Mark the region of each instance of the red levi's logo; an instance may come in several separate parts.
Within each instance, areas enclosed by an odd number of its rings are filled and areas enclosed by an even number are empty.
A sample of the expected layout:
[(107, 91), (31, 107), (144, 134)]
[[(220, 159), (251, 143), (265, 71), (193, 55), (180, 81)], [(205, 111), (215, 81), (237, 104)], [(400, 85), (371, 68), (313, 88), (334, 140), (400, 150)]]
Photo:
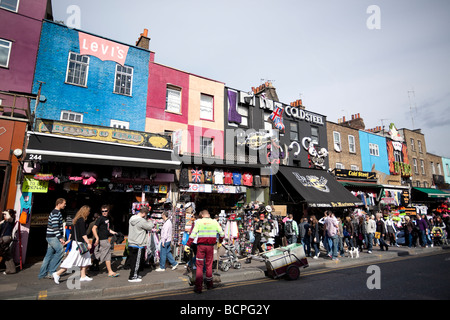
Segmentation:
[(94, 56), (98, 58), (103, 61), (109, 60), (117, 62), (123, 66), (125, 63), (126, 58), (129, 47), (125, 45), (119, 44), (115, 42), (104, 39), (80, 32), (79, 33), (79, 37), (80, 55), (89, 55)]

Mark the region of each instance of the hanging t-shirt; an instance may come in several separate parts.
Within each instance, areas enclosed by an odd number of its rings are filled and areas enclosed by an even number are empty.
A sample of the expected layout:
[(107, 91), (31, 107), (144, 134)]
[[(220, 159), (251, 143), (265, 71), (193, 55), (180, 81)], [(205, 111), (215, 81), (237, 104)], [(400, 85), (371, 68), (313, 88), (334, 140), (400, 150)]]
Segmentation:
[(252, 186), (253, 184), (253, 176), (249, 173), (244, 173), (243, 176), (243, 184), (246, 186)]
[(204, 179), (205, 183), (212, 183), (213, 181), (212, 175), (213, 177), (212, 171), (204, 171)]
[(191, 169), (192, 181), (192, 182), (197, 183), (201, 183), (202, 173), (203, 173), (201, 169)]
[(224, 180), (224, 174), (223, 170), (219, 169), (216, 169), (214, 172), (214, 183), (217, 184), (222, 184), (224, 183), (223, 178)]
[(180, 174), (180, 178), (179, 183), (181, 188), (189, 188), (189, 176), (188, 169), (186, 168), (182, 168)]
[(233, 174), (230, 172), (225, 172), (224, 175), (224, 184), (233, 184)]
[(255, 187), (261, 187), (261, 176), (259, 175), (255, 175), (254, 180)]
[(233, 184), (236, 185), (241, 185), (241, 181), (242, 175), (238, 172), (234, 172), (233, 175)]

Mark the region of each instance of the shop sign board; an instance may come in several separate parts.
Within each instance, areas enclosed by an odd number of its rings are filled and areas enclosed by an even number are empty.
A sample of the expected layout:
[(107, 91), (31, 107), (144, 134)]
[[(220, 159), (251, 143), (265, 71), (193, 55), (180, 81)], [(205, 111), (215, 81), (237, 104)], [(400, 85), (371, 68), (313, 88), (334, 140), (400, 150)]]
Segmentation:
[(36, 122), (36, 131), (38, 132), (56, 134), (65, 136), (69, 136), (100, 141), (117, 143), (138, 146), (142, 146), (163, 149), (171, 149), (171, 144), (170, 137), (168, 136), (129, 130), (91, 125), (87, 125), (79, 123), (75, 123), (60, 121), (38, 119)]
[(342, 169), (335, 169), (335, 173), (336, 177), (349, 178), (357, 178), (363, 180), (376, 180), (377, 176), (375, 172), (369, 172), (352, 170)]
[(39, 193), (47, 193), (48, 191), (48, 181), (38, 180), (34, 179), (32, 175), (25, 175), (22, 186), (22, 192)]
[(401, 201), (402, 205), (407, 206), (410, 202), (410, 195), (409, 190), (403, 190), (401, 194)]

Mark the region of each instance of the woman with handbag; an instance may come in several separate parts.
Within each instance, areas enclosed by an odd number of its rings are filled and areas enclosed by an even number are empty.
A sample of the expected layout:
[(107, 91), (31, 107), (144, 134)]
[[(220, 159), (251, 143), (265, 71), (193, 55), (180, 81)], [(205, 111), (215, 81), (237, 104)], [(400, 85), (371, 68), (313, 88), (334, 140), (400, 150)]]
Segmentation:
[(62, 263), (59, 271), (53, 273), (52, 275), (56, 284), (59, 284), (60, 277), (64, 272), (73, 267), (79, 267), (81, 274), (80, 281), (90, 281), (93, 279), (86, 275), (86, 268), (91, 265), (91, 257), (90, 253), (91, 245), (88, 240), (86, 232), (86, 221), (90, 213), (90, 207), (86, 205), (81, 207), (73, 220), (73, 228), (71, 231), (71, 237), (73, 240), (72, 248), (67, 257)]
[(382, 219), (382, 215), (381, 213), (377, 213), (376, 216), (376, 234), (379, 233), (380, 235), (380, 237), (379, 238), (381, 251), (384, 251), (383, 247), (384, 248), (386, 248), (386, 252), (388, 250), (389, 246), (385, 241), (386, 231), (386, 227), (384, 222)]

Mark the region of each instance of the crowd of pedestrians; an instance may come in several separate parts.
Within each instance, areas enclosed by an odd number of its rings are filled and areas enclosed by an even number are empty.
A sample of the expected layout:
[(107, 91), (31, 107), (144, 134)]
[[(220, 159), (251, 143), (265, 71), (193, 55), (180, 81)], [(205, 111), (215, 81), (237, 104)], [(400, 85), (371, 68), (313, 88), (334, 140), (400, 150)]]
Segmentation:
[(410, 247), (432, 247), (435, 243), (432, 231), (435, 226), (442, 228), (444, 242), (449, 234), (450, 224), (450, 219), (446, 217), (446, 224), (440, 215), (429, 218), (425, 215), (395, 217), (395, 221), (393, 215), (384, 215), (380, 212), (373, 214), (362, 213), (348, 215), (342, 218), (337, 216), (331, 211), (325, 211), (324, 216), (317, 220), (316, 216), (313, 215), (308, 218), (302, 218), (298, 225), (298, 242), (301, 242), (304, 247), (307, 256), (316, 259), (320, 256), (321, 248), (325, 250), (327, 256), (333, 260), (338, 260), (338, 258), (344, 256), (346, 252), (358, 249), (358, 252), (365, 252), (371, 254), (376, 246), (382, 251), (387, 250), (393, 246), (399, 246), (398, 239), (399, 234), (402, 235), (402, 239), (401, 244)]

